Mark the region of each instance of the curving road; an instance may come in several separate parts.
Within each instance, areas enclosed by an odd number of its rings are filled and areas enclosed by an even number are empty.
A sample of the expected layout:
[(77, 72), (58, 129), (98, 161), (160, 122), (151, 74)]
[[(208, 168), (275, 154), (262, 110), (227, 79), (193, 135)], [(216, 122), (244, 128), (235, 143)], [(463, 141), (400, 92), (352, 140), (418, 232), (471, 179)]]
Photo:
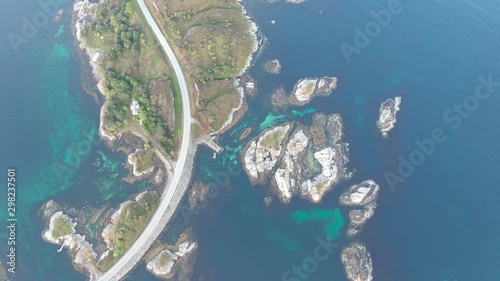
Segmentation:
[(178, 159), (174, 169), (174, 173), (172, 178), (167, 184), (163, 192), (161, 200), (157, 209), (151, 220), (141, 235), (134, 243), (130, 249), (126, 252), (116, 264), (98, 279), (99, 281), (110, 280), (115, 280), (120, 277), (116, 275), (126, 269), (126, 266), (134, 267), (128, 263), (138, 255), (141, 249), (146, 242), (156, 239), (154, 233), (161, 219), (171, 202), (177, 190), (178, 185), (183, 173), (188, 155), (188, 151), (191, 141), (191, 113), (190, 102), (185, 77), (174, 53), (160, 29), (154, 20), (145, 3), (144, 0), (137, 0), (138, 4), (144, 15), (147, 22), (152, 29), (155, 35), (158, 39), (166, 54), (174, 71), (179, 84), (182, 98), (183, 108), (183, 123), (182, 140)]

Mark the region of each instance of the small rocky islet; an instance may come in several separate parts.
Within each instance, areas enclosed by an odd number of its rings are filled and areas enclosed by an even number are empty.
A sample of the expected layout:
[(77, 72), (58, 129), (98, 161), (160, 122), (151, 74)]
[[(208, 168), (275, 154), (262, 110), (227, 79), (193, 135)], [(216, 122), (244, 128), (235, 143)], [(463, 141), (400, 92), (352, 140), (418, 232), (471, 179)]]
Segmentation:
[(377, 123), (377, 127), (378, 127), (383, 137), (387, 137), (389, 132), (394, 128), (397, 120), (396, 117), (397, 112), (401, 109), (399, 107), (401, 103), (402, 98), (398, 96), (398, 97), (388, 99), (381, 104), (379, 109), (380, 113)]
[(380, 187), (372, 180), (366, 180), (358, 184), (353, 185), (346, 190), (346, 191), (342, 193), (339, 200), (341, 205), (355, 207), (355, 209), (350, 210), (349, 214), (350, 224), (347, 230), (347, 236), (351, 237), (359, 233), (364, 225), (373, 215), (377, 206), (376, 201)]
[(282, 71), (281, 70), (282, 67), (280, 62), (278, 59), (274, 59), (272, 60), (267, 62), (263, 64), (263, 67), (265, 71), (271, 74), (278, 74)]
[(373, 280), (372, 271), (373, 273), (373, 267), (371, 257), (367, 250), (365, 245), (361, 243), (357, 242), (353, 242), (342, 250), (341, 258), (347, 278), (352, 281), (369, 281)]

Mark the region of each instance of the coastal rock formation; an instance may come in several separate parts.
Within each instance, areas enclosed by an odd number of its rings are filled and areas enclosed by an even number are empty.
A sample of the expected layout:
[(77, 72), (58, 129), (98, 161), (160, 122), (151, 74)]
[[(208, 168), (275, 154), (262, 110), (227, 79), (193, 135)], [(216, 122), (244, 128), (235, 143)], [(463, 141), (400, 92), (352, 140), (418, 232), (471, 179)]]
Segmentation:
[(297, 105), (304, 105), (306, 104), (312, 99), (318, 80), (317, 78), (307, 78), (305, 79), (299, 80), (295, 86), (290, 100), (292, 104)]
[(310, 102), (313, 97), (318, 96), (325, 96), (330, 94), (337, 86), (337, 78), (333, 77), (325, 77), (321, 78), (308, 78), (299, 80), (295, 86), (292, 94), (290, 97), (290, 103), (294, 105), (301, 106), (306, 104)]
[(42, 207), (42, 212), (49, 221), (47, 228), (42, 235), (43, 239), (48, 242), (58, 245), (61, 245), (60, 252), (64, 247), (68, 248), (70, 256), (73, 258), (73, 263), (76, 269), (85, 272), (90, 276), (90, 280), (96, 280), (100, 273), (97, 266), (97, 254), (94, 250), (92, 244), (87, 241), (85, 236), (78, 234), (75, 229), (77, 224), (73, 218), (58, 209), (60, 208), (55, 202), (51, 200)]
[(281, 65), (279, 60), (278, 59), (274, 59), (265, 63), (263, 66), (265, 70), (269, 73), (274, 74), (279, 74), (281, 70)]
[(340, 204), (348, 206), (364, 206), (371, 202), (375, 201), (378, 194), (379, 189), (379, 185), (372, 180), (366, 180), (361, 183), (356, 185), (351, 186), (347, 191), (341, 194), (340, 199)]
[(289, 132), (292, 126), (291, 122), (283, 125), (277, 126), (264, 131), (256, 138), (249, 142), (243, 150), (244, 152), (242, 161), (244, 168), (247, 173), (252, 184), (263, 184), (267, 181), (280, 157), (282, 153), (283, 143)]
[[(191, 230), (188, 229), (185, 233), (183, 233), (175, 245), (165, 245), (161, 246), (158, 253), (152, 259), (147, 262), (146, 266), (147, 270), (154, 274), (157, 277), (163, 279), (170, 279), (177, 275), (179, 280), (189, 280), (189, 276), (191, 275), (191, 267), (194, 263), (197, 249), (197, 244), (191, 234)], [(152, 249), (157, 251), (159, 249)]]
[(341, 194), (340, 199), (340, 204), (348, 206), (362, 207), (358, 209), (354, 209), (349, 212), (350, 224), (347, 230), (347, 236), (353, 236), (357, 234), (361, 231), (363, 226), (373, 215), (377, 206), (376, 200), (379, 192), (379, 185), (372, 180), (366, 180), (359, 184), (351, 186), (348, 190)]
[(274, 107), (280, 109), (286, 107), (288, 104), (288, 97), (284, 87), (279, 87), (278, 89), (274, 90), (274, 91), (271, 98), (272, 99), (272, 103)]
[(342, 121), (338, 114), (325, 115), (320, 113), (313, 116), (313, 124), (309, 127), (302, 124), (288, 123), (270, 128), (254, 139), (242, 150), (242, 160), (244, 168), (253, 184), (257, 183), (265, 184), (270, 178), (273, 192), (280, 198), (281, 203), (289, 203), (294, 195), (298, 195), (309, 200), (314, 203), (320, 202), (322, 197), (336, 184), (345, 179), (350, 177), (346, 167), (348, 160), (348, 144), (341, 142), (342, 130)]
[(175, 263), (178, 257), (175, 254), (168, 250), (164, 250), (159, 254), (152, 260), (147, 263), (147, 269), (151, 272), (158, 277), (171, 278), (173, 274), (172, 270)]
[(354, 281), (369, 281), (373, 280), (372, 271), (373, 273), (373, 268), (372, 261), (370, 255), (367, 251), (365, 245), (361, 243), (353, 243), (348, 246), (344, 248), (341, 254), (341, 259), (347, 276), (349, 280)]
[(76, 36), (79, 41), (82, 41), (82, 32), (86, 26), (93, 23), (96, 17), (96, 10), (95, 8), (99, 5), (101, 1), (97, 0), (98, 1), (85, 0), (75, 1), (73, 8), (76, 15), (76, 21), (75, 25), (76, 29)]
[(196, 208), (198, 204), (200, 204), (204, 203), (207, 197), (207, 195), (209, 191), (209, 186), (200, 181), (196, 181), (192, 186), (189, 195), (188, 199), (190, 208), (192, 209)]
[(394, 128), (396, 121), (396, 115), (400, 108), (399, 107), (401, 103), (401, 97), (396, 97), (392, 99), (388, 99), (381, 104), (380, 109), (380, 113), (379, 118), (377, 122), (377, 126), (384, 137), (388, 137), (388, 132)]
[(63, 15), (64, 11), (63, 9), (60, 9), (56, 14), (53, 19), (53, 22), (56, 23), (60, 23), (61, 20)]
[(281, 87), (274, 91), (272, 98), (273, 105), (278, 108), (284, 107), (288, 105), (303, 106), (310, 102), (314, 97), (321, 96), (326, 96), (330, 95), (337, 86), (338, 79), (335, 77), (323, 77), (321, 78), (307, 78), (299, 80), (294, 87), (293, 94), (287, 95), (283, 87)]

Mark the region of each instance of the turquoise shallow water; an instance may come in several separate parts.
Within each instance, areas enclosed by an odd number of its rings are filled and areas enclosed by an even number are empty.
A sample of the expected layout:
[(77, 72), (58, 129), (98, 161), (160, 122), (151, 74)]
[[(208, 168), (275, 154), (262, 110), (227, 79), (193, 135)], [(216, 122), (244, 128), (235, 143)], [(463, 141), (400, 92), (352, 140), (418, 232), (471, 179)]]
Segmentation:
[[(375, 280), (398, 281), (441, 281), (445, 280), (488, 281), (499, 280), (500, 252), (499, 190), (496, 178), (500, 149), (497, 143), (500, 133), (495, 121), (500, 118), (498, 90), (466, 117), (461, 117), (462, 125), (453, 130), (454, 121), (443, 119), (443, 114), (474, 93), (480, 75), (492, 75), (494, 81), (500, 81), (500, 37), (498, 33), (500, 10), (496, 0), (437, 2), (402, 1), (403, 12), (392, 16), (391, 23), (348, 63), (338, 46), (343, 42), (353, 43), (356, 27), (362, 28), (373, 19), (370, 11), (381, 11), (389, 1), (309, 0), (302, 4), (247, 2), (248, 9), (268, 39), (267, 47), (250, 72), (259, 82), (259, 98), (249, 98), (250, 112), (234, 129), (220, 139), (226, 151), (214, 161), (211, 152), (202, 148), (197, 159), (195, 178), (209, 181), (230, 162), (238, 161), (238, 152), (243, 146), (236, 140), (245, 126), (263, 129), (277, 122), (300, 120), (308, 124), (312, 112), (340, 113), (344, 120), (346, 140), (350, 143), (351, 167), (357, 170), (352, 180), (339, 186), (318, 205), (297, 199), (288, 205), (264, 206), (263, 199), (269, 190), (267, 186), (252, 187), (243, 173), (230, 177), (230, 188), (222, 189), (199, 214), (189, 218), (199, 240), (199, 252), (193, 280), (282, 280), (283, 274), (312, 254), (323, 238), (342, 244), (348, 242), (341, 227), (339, 237), (334, 233), (340, 226), (339, 212), (345, 222), (347, 210), (337, 205), (338, 194), (348, 185), (372, 178), (382, 185), (378, 210), (359, 238), (365, 242), (373, 258)], [(66, 254), (56, 252), (57, 247), (42, 242), (40, 235), (43, 226), (38, 213), (39, 206), (49, 198), (77, 206), (102, 204), (107, 199), (112, 205), (145, 186), (139, 184), (129, 187), (118, 180), (124, 172), (121, 166), (125, 156), (110, 151), (102, 144), (94, 144), (88, 153), (71, 152), (83, 141), (96, 139), (98, 103), (81, 89), (88, 76), (75, 51), (67, 13), (61, 24), (48, 24), (15, 54), (5, 39), (8, 32), (20, 30), (22, 16), (32, 15), (40, 9), (34, 1), (24, 2), (8, 2), (1, 11), (0, 40), (0, 109), (3, 115), (0, 131), (1, 168), (17, 167), (19, 183), (19, 273), (14, 280), (37, 280), (48, 281), (85, 280), (84, 276), (74, 271)], [(282, 85), (289, 91), (300, 77), (333, 75), (339, 77), (339, 87), (331, 97), (314, 100), (305, 108), (291, 108), (283, 112), (273, 112), (267, 98), (272, 90)], [(406, 158), (417, 148), (415, 141), (429, 138), (434, 128), (441, 128), (448, 138), (392, 192), (384, 178), (385, 171), (396, 172), (400, 163), (399, 156)], [(380, 101), (401, 94), (403, 100), (396, 127), (387, 139), (380, 138), (375, 126)], [(338, 257), (339, 247), (304, 280), (346, 280)], [(282, 75), (267, 75), (260, 67), (261, 63), (279, 57), (283, 66)], [(157, 280), (140, 266), (126, 280)], [(73, 166), (59, 177), (52, 167), (54, 162)], [(107, 164), (99, 169), (91, 165), (98, 158)], [(183, 217), (178, 215), (176, 226), (185, 225)], [(0, 193), (0, 199), (5, 203), (5, 193)], [(171, 232), (162, 239), (171, 239)]]

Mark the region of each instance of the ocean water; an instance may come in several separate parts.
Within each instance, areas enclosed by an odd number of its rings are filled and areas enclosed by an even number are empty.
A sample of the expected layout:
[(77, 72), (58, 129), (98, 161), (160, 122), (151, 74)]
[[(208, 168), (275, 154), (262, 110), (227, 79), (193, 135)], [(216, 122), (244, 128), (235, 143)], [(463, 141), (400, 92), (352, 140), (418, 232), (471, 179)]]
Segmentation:
[[(497, 144), (500, 133), (495, 121), (499, 119), (500, 88), (463, 116), (453, 112), (455, 104), (470, 103), (481, 76), (500, 82), (500, 9), (496, 0), (470, 1), (401, 1), (402, 11), (392, 15), (389, 23), (347, 60), (339, 47), (343, 42), (353, 45), (357, 27), (363, 29), (373, 18), (372, 14), (388, 7), (390, 1), (309, 0), (296, 6), (282, 1), (272, 4), (261, 1), (247, 1), (246, 7), (269, 42), (249, 73), (259, 82), (259, 97), (249, 99), (249, 113), (229, 132), (220, 138), (226, 151), (213, 160), (211, 151), (201, 147), (197, 158), (195, 178), (210, 182), (230, 162), (239, 161), (239, 152), (244, 144), (237, 140), (244, 127), (252, 126), (257, 131), (281, 122), (298, 119), (308, 124), (314, 111), (342, 114), (345, 130), (345, 139), (350, 145), (350, 168), (356, 171), (352, 180), (339, 185), (317, 205), (298, 198), (283, 206), (276, 200), (267, 208), (263, 200), (269, 193), (269, 186), (251, 186), (244, 172), (230, 177), (228, 188), (222, 188), (200, 213), (186, 218), (179, 213), (174, 228), (193, 226), (199, 242), (199, 251), (193, 279), (209, 281), (283, 280), (283, 274), (308, 258), (321, 243), (329, 239), (337, 245), (330, 255), (305, 277), (295, 276), (300, 280), (346, 280), (339, 257), (342, 245), (351, 241), (344, 235), (348, 210), (338, 205), (338, 196), (348, 185), (372, 178), (382, 186), (376, 213), (357, 239), (365, 243), (373, 258), (375, 280), (396, 281), (500, 281), (500, 222), (498, 218), (500, 193), (496, 178), (500, 148)], [(41, 9), (35, 1), (6, 2), (0, 12), (0, 108), (2, 115), (0, 130), (1, 168), (16, 167), (18, 176), (18, 272), (11, 280), (30, 281), (85, 280), (85, 276), (74, 271), (67, 254), (56, 252), (58, 247), (42, 242), (43, 223), (37, 210), (49, 199), (79, 207), (108, 203), (112, 206), (142, 188), (143, 184), (125, 185), (118, 179), (126, 172), (121, 165), (125, 159), (122, 154), (113, 152), (97, 140), (98, 110), (102, 101), (84, 90), (95, 91), (89, 78), (88, 67), (78, 56), (69, 21), (68, 2), (62, 22), (43, 25), (34, 36), (15, 53), (6, 37), (9, 32), (20, 33), (23, 17), (30, 18)], [(269, 102), (269, 94), (282, 84), (289, 92), (299, 78), (334, 75), (339, 78), (339, 86), (331, 97), (315, 99), (305, 107), (275, 112)], [(391, 189), (384, 176), (386, 172), (398, 173), (401, 158), (406, 159), (419, 148), (415, 142), (430, 138), (435, 128), (441, 128), (447, 137), (414, 171)], [(380, 102), (397, 95), (404, 97), (396, 126), (387, 139), (381, 137), (375, 125)], [(279, 58), (284, 69), (280, 75), (266, 74), (261, 67), (262, 62)], [(157, 280), (140, 265), (126, 280)], [(72, 167), (62, 173), (54, 171), (54, 163)], [(1, 256), (5, 258), (6, 240), (1, 238)], [(171, 240), (173, 235), (169, 230), (161, 239)], [(87, 141), (91, 143), (90, 149), (77, 148)], [(99, 168), (92, 165), (98, 159), (103, 164)], [(5, 203), (6, 194), (2, 191), (0, 198)], [(6, 208), (0, 208), (3, 221)]]

